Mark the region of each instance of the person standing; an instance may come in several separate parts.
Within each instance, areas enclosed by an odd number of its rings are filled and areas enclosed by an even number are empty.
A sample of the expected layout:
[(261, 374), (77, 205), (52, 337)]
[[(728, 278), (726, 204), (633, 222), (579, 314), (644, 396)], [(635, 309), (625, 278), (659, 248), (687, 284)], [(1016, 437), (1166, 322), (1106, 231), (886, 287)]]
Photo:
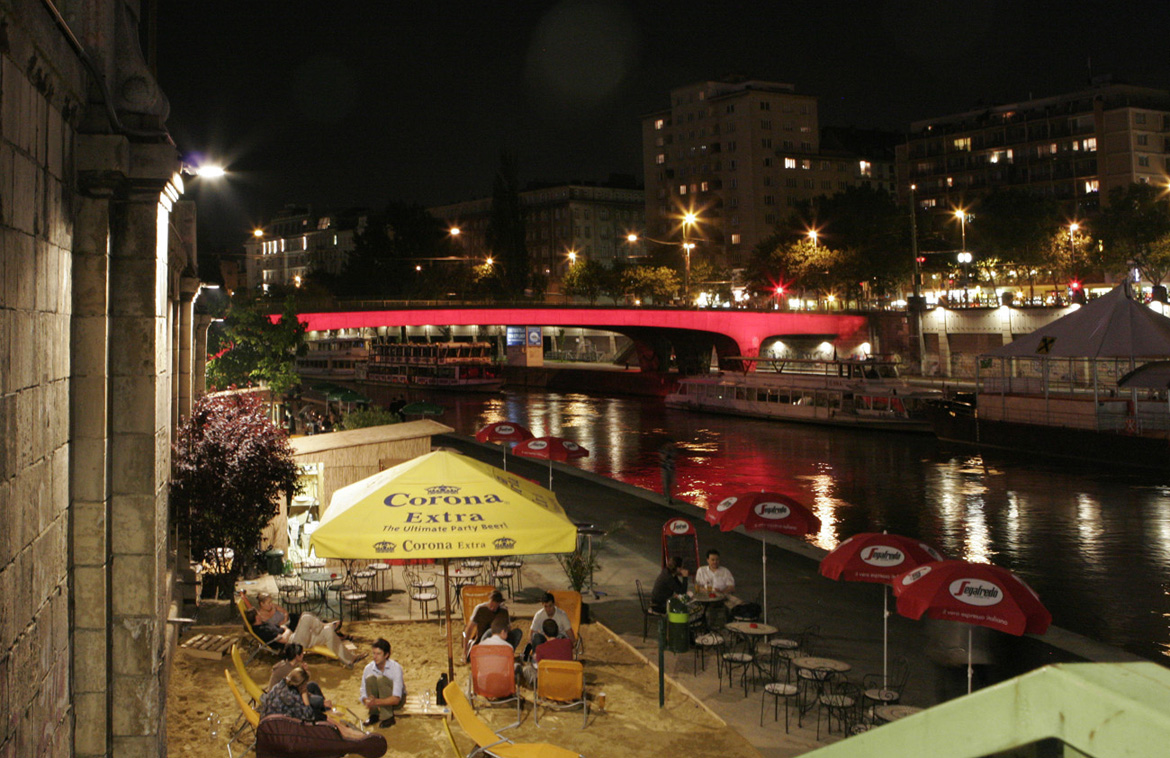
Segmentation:
[(369, 718), (365, 723), (366, 727), (377, 725), (383, 728), (393, 726), (395, 722), (394, 708), (404, 702), (406, 698), (403, 667), (391, 658), (391, 644), (383, 638), (379, 638), (372, 645), (372, 659), (363, 670), (361, 678), (360, 697), (361, 701), (369, 710)]

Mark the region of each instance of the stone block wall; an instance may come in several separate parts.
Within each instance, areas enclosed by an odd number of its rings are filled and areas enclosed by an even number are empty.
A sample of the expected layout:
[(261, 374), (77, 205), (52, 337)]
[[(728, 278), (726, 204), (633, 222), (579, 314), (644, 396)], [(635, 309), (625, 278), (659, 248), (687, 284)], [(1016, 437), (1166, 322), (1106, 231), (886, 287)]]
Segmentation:
[(0, 756), (72, 756), (73, 720), (71, 696), (70, 571), (70, 490), (69, 397), (72, 296), (72, 176), (74, 131), (68, 120), (82, 98), (84, 81), (77, 61), (54, 61), (61, 42), (47, 23), (43, 9), (29, 2), (15, 7), (0, 3), (8, 44), (0, 56)]

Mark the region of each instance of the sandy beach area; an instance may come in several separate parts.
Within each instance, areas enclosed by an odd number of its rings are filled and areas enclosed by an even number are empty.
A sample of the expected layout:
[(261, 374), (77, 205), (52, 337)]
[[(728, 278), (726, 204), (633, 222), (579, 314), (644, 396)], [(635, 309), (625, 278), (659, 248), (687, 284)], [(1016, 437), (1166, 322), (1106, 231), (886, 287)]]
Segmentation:
[[(699, 744), (704, 752), (724, 758), (759, 758), (759, 753), (742, 737), (681, 688), (667, 681), (665, 707), (658, 708), (658, 678), (655, 669), (640, 655), (601, 624), (584, 625), (586, 687), (591, 697), (606, 693), (605, 711), (591, 710), (587, 728), (581, 729), (581, 710), (542, 712), (539, 728), (533, 723), (530, 690), (521, 689), (528, 696), (522, 724), (504, 735), (517, 742), (549, 742), (587, 755), (612, 757), (655, 756), (666, 758), (694, 753)], [(231, 659), (211, 660), (194, 657), (180, 651), (175, 656), (168, 691), (168, 754), (187, 758), (222, 757), (239, 711), (224, 679), (224, 668), (232, 668)], [(366, 652), (373, 640), (383, 636), (393, 645), (392, 657), (403, 665), (408, 693), (433, 690), (441, 673), (446, 670), (446, 639), (434, 622), (374, 621), (346, 625), (360, 651)], [(389, 744), (388, 756), (455, 756), (440, 717), (414, 716), (399, 718), (395, 726), (382, 730)], [(348, 707), (364, 719), (367, 715), (359, 700), (359, 676), (365, 660), (350, 670), (335, 662), (311, 656), (307, 660), (313, 680), (318, 682), (337, 707)], [(514, 706), (480, 710), (481, 716), (497, 729), (514, 721)], [(274, 658), (262, 652), (247, 668), (260, 685), (266, 685)], [(472, 740), (453, 722), (452, 731), (462, 756), (473, 748)], [(193, 628), (187, 636), (199, 633), (239, 634), (239, 626)], [(462, 687), (466, 682), (467, 666), (456, 663), (455, 675)]]

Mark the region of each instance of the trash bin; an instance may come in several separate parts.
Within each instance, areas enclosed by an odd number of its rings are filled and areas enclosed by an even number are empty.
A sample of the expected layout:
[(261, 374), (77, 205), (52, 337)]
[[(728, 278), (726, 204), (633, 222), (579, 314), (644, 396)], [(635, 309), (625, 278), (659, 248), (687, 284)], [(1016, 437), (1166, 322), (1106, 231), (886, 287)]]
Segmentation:
[(689, 649), (689, 613), (686, 601), (678, 597), (672, 597), (667, 603), (667, 625), (668, 648), (674, 653), (686, 653)]
[(283, 574), (284, 567), (284, 563), (283, 559), (284, 555), (283, 551), (278, 549), (272, 549), (264, 553), (267, 568), (267, 572), (271, 575), (275, 576), (279, 576)]

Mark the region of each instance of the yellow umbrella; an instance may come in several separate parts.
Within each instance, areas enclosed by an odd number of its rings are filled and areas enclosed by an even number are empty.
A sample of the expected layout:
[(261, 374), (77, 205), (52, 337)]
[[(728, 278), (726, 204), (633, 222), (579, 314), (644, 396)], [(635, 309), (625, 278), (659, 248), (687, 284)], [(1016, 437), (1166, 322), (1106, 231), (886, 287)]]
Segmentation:
[[(576, 547), (577, 527), (569, 520), (552, 492), (521, 477), (451, 451), (431, 452), (337, 490), (310, 541), (318, 556), (346, 559), (443, 559), (446, 574), (446, 559), (486, 556), (505, 556), (571, 552)], [(448, 617), (448, 645), (451, 658), (450, 626)]]

